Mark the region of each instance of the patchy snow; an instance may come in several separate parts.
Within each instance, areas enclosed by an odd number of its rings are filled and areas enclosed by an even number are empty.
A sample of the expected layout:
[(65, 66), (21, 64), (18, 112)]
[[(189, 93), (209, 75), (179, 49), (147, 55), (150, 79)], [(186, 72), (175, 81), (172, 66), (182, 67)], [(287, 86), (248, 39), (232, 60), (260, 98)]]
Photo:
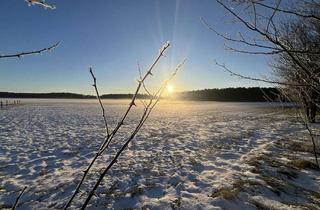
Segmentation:
[[(104, 208), (119, 209), (133, 208), (138, 209), (256, 209), (261, 205), (268, 205), (277, 209), (288, 208), (288, 203), (281, 202), (290, 200), (290, 195), (276, 196), (274, 192), (264, 186), (268, 185), (261, 174), (254, 171), (253, 167), (260, 169), (259, 157), (264, 156), (270, 157), (285, 150), (275, 146), (284, 139), (300, 137), (305, 138), (304, 128), (297, 123), (290, 122), (281, 110), (272, 108), (262, 103), (175, 102), (162, 102), (154, 111), (142, 129), (97, 190), (97, 195), (91, 201), (88, 209), (100, 209)], [(22, 187), (29, 186), (21, 199), (18, 209), (36, 209), (61, 208), (72, 193), (84, 170), (105, 136), (104, 126), (99, 107), (94, 100), (30, 100), (25, 104), (0, 111), (0, 208), (10, 208)], [(73, 203), (72, 208), (79, 207), (85, 198), (87, 192), (97, 178), (101, 169), (105, 167), (110, 158), (117, 150), (137, 121), (143, 105), (133, 111), (118, 134), (106, 155), (98, 161)], [(305, 187), (309, 190), (319, 192), (320, 177), (317, 171), (301, 170), (294, 179), (301, 188)], [(129, 102), (105, 100), (108, 121), (114, 127)], [(279, 154), (278, 161), (286, 163), (291, 161), (292, 157)], [(247, 183), (241, 183), (240, 187), (235, 187), (235, 183), (245, 178), (249, 183), (255, 184), (245, 187)], [(303, 153), (304, 157), (312, 159), (312, 153)], [(249, 191), (253, 186), (261, 190), (253, 193)], [(268, 176), (278, 175), (272, 170), (268, 170)], [(307, 198), (301, 197), (301, 202), (307, 202)]]

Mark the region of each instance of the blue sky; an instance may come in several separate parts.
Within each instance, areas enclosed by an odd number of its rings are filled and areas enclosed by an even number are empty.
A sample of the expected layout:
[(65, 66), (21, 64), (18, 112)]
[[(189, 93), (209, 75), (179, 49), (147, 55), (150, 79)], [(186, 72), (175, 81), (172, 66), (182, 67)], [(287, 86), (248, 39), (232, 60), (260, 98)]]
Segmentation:
[(232, 77), (213, 64), (214, 59), (225, 63), (239, 73), (254, 76), (266, 75), (270, 72), (268, 64), (269, 59), (262, 56), (250, 56), (233, 53), (224, 50), (223, 40), (207, 29), (200, 21), (201, 16), (222, 32), (235, 33), (241, 29), (230, 23), (230, 18), (220, 6), (213, 0), (117, 0), (54, 0), (48, 1), (56, 6), (57, 10), (45, 10), (38, 6), (29, 6), (22, 0), (1, 0), (0, 5), (1, 26), (0, 41), (0, 53), (4, 54), (43, 48), (61, 40), (61, 45), (52, 52), (44, 53), (40, 56), (28, 56), (21, 59), (12, 58), (0, 60), (0, 91), (29, 92), (72, 92), (88, 94), (93, 94), (91, 79), (88, 68), (92, 66), (98, 79), (98, 83), (101, 93), (127, 93), (133, 91), (138, 77), (137, 62), (145, 68), (152, 62), (162, 44), (166, 41), (170, 41), (172, 45), (156, 70), (156, 79), (152, 80), (147, 84), (153, 88), (170, 73), (176, 64), (187, 58), (186, 64), (173, 83), (177, 91), (210, 88), (237, 87), (242, 86), (257, 86), (259, 83), (242, 80)]

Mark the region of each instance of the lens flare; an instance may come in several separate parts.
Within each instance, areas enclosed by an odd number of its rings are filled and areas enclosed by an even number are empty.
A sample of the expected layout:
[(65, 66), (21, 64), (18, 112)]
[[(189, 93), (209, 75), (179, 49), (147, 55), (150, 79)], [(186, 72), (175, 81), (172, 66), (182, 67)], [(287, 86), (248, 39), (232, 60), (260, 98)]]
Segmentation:
[(174, 92), (174, 86), (170, 85), (168, 85), (167, 87), (167, 91), (170, 95), (171, 94)]

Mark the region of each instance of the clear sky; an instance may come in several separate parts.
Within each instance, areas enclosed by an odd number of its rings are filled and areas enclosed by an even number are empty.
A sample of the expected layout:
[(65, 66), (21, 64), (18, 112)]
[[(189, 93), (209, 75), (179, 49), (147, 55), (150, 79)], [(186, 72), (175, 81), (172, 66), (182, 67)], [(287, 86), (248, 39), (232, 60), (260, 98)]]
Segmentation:
[[(0, 41), (0, 53), (4, 54), (30, 50), (40, 49), (61, 40), (61, 45), (52, 52), (44, 53), (40, 56), (28, 56), (21, 59), (13, 58), (0, 60), (0, 91), (29, 92), (72, 92), (88, 94), (93, 94), (88, 66), (93, 66), (102, 93), (127, 93), (133, 91), (139, 74), (137, 68), (137, 61), (145, 68), (152, 62), (162, 44), (166, 41), (170, 41), (172, 45), (167, 54), (157, 69), (157, 78), (163, 79), (184, 58), (188, 59), (183, 69), (173, 83), (177, 90), (192, 90), (196, 89), (251, 86), (257, 86), (259, 83), (242, 80), (232, 77), (213, 64), (213, 59), (223, 62), (239, 73), (254, 76), (267, 75), (269, 71), (268, 58), (261, 56), (254, 57), (225, 51), (222, 39), (206, 28), (200, 21), (201, 16), (222, 32), (234, 33), (240, 29), (230, 22), (230, 16), (213, 0), (107, 0), (46, 0), (58, 8), (54, 10), (46, 10), (39, 6), (28, 6), (24, 0), (1, 0), (0, 5), (1, 26)], [(150, 86), (157, 85), (157, 80), (149, 82)]]

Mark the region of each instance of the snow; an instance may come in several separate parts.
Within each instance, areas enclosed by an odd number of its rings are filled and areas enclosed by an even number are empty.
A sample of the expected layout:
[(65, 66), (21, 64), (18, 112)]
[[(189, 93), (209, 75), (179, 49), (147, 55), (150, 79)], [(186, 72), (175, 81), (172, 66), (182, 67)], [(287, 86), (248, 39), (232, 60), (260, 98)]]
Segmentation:
[[(90, 203), (89, 209), (101, 209), (105, 208), (118, 209), (132, 208), (137, 209), (170, 209), (174, 208), (191, 209), (257, 209), (257, 203), (281, 209), (291, 207), (284, 202), (289, 198), (275, 196), (269, 188), (261, 187), (267, 184), (260, 173), (252, 172), (253, 166), (249, 163), (257, 160), (259, 156), (271, 156), (283, 152), (283, 148), (275, 146), (277, 142), (290, 138), (307, 138), (302, 125), (294, 122), (281, 110), (263, 103), (176, 102), (171, 101), (160, 103), (137, 136), (105, 179)], [(105, 135), (105, 130), (99, 107), (95, 100), (25, 100), (23, 105), (11, 107), (0, 111), (0, 208), (10, 208), (22, 187), (28, 186), (20, 201), (19, 209), (51, 209), (61, 208), (71, 194)], [(109, 151), (98, 161), (72, 205), (73, 209), (79, 207), (86, 197), (87, 191), (91, 188), (101, 171), (126, 138), (141, 114), (143, 106), (138, 106), (129, 116), (123, 127), (117, 135)], [(298, 186), (320, 193), (319, 185), (320, 181), (319, 171), (300, 170), (295, 180)], [(130, 101), (124, 100), (104, 100), (108, 120), (113, 128)], [(251, 186), (243, 188), (231, 195), (220, 196), (222, 188), (236, 191), (235, 183), (244, 178), (258, 185), (260, 192), (250, 193)], [(277, 160), (287, 164), (291, 156), (279, 156)], [(304, 157), (312, 159), (312, 154), (303, 153)], [(263, 171), (275, 175), (275, 171), (267, 169)], [(308, 198), (301, 198), (303, 203)], [(300, 157), (302, 153), (294, 153)]]

